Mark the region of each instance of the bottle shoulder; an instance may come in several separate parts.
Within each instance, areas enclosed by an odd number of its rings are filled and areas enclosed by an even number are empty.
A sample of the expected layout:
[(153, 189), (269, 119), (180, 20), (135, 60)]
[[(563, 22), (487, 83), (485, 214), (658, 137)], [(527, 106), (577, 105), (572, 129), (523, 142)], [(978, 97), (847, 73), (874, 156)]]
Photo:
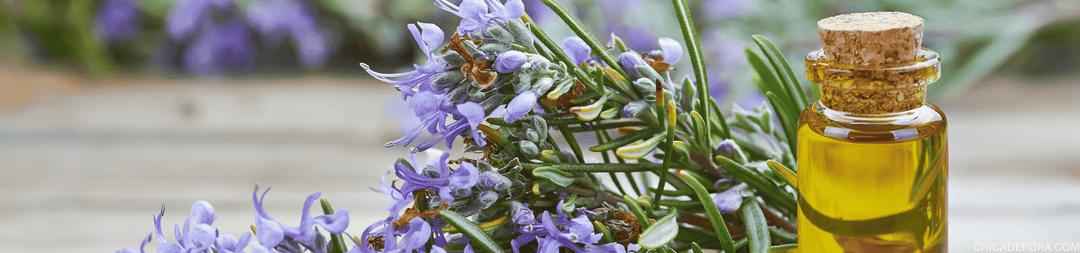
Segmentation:
[(799, 121), (800, 129), (806, 128), (820, 135), (840, 140), (860, 142), (896, 142), (917, 139), (935, 134), (942, 133), (946, 130), (947, 120), (944, 112), (932, 104), (926, 103), (919, 107), (911, 110), (896, 113), (868, 115), (864, 114), (855, 114), (832, 110), (824, 106), (819, 101), (803, 111)]

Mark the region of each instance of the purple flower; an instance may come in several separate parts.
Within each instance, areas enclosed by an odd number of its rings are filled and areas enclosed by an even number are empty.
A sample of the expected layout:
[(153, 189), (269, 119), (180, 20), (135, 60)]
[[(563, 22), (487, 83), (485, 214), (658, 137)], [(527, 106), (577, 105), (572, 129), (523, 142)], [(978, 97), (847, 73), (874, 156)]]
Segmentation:
[[(161, 222), (164, 212), (164, 206), (160, 215), (154, 215), (155, 231), (159, 244), (157, 247), (157, 252), (179, 253), (182, 252), (203, 252), (210, 248), (214, 243), (218, 233), (210, 227), (216, 216), (213, 209), (208, 202), (201, 200), (194, 203), (191, 208), (192, 214), (186, 219), (182, 229), (178, 224), (174, 226), (174, 237), (178, 243), (169, 242), (165, 237), (161, 228)], [(194, 226), (192, 226), (192, 216), (196, 217)]]
[(237, 8), (232, 0), (179, 0), (175, 6), (166, 21), (166, 29), (170, 36), (175, 40), (183, 40), (190, 36), (206, 22), (213, 22), (210, 18), (215, 10), (231, 10)]
[(663, 57), (663, 62), (670, 64), (674, 64), (680, 60), (683, 54), (683, 50), (680, 43), (671, 38), (666, 37), (662, 37), (658, 39), (658, 43), (661, 49)]
[(137, 4), (131, 0), (108, 0), (100, 5), (96, 18), (97, 27), (104, 36), (106, 40), (113, 41), (129, 39), (138, 35), (141, 30), (142, 20), (142, 15)]
[(316, 9), (304, 3), (291, 0), (265, 0), (254, 2), (250, 5), (247, 17), (250, 23), (268, 40), (270, 45), (278, 45), (284, 37), (289, 36), (297, 45), (297, 51), (299, 58), (304, 65), (310, 68), (317, 67), (324, 63), (330, 50), (330, 43), (327, 35), (322, 32), (322, 28), (316, 21), (317, 16)]
[(452, 203), (455, 199), (452, 193), (453, 189), (471, 189), (477, 182), (479, 173), (476, 167), (470, 163), (462, 163), (460, 167), (452, 172), (447, 164), (450, 153), (439, 150), (428, 150), (429, 162), (428, 166), (437, 169), (439, 173), (434, 177), (425, 176), (420, 174), (424, 169), (417, 164), (412, 164), (414, 168), (410, 168), (400, 161), (395, 164), (396, 175), (405, 181), (400, 192), (409, 193), (423, 189), (435, 189), (439, 194), (441, 200)]
[(446, 71), (447, 65), (445, 61), (437, 57), (433, 54), (436, 48), (441, 45), (444, 39), (444, 32), (435, 24), (417, 22), (417, 24), (409, 24), (408, 27), (414, 38), (424, 54), (428, 57), (428, 61), (423, 66), (414, 64), (415, 70), (401, 73), (391, 74), (385, 74), (373, 71), (367, 64), (361, 64), (365, 71), (378, 80), (397, 85), (402, 92), (403, 98), (407, 98), (419, 92), (429, 91), (441, 93), (445, 92), (432, 89), (430, 80), (432, 75), (441, 72)]
[(243, 253), (243, 250), (247, 245), (250, 241), (252, 235), (250, 232), (246, 232), (238, 239), (230, 234), (226, 233), (219, 236), (218, 237), (214, 244), (215, 251), (222, 253)]
[(180, 0), (166, 20), (165, 28), (174, 42), (168, 44), (176, 44), (177, 48), (182, 44), (186, 44), (186, 51), (182, 52), (181, 68), (190, 73), (205, 76), (218, 76), (230, 71), (246, 71), (251, 69), (255, 64), (256, 51), (252, 37), (243, 18), (239, 16), (239, 12), (232, 0)]
[(116, 253), (145, 253), (145, 245), (151, 241), (152, 235), (148, 235), (142, 242), (138, 251), (132, 248), (126, 248), (119, 250), (116, 251)]
[(638, 66), (649, 66), (641, 56), (641, 55), (633, 51), (629, 51), (623, 53), (619, 55), (618, 60), (619, 65), (626, 71), (629, 76), (631, 80), (635, 80), (641, 77), (636, 68)]
[(495, 60), (492, 67), (497, 71), (501, 73), (509, 73), (514, 72), (520, 69), (522, 65), (528, 61), (528, 54), (515, 50), (511, 50), (506, 52), (500, 53)]
[(519, 119), (536, 107), (537, 103), (537, 95), (535, 91), (531, 90), (527, 90), (518, 95), (507, 105), (506, 112), (504, 119), (505, 122), (513, 122)]
[[(402, 193), (400, 190), (386, 182), (386, 178), (391, 172), (391, 170), (387, 170), (381, 178), (381, 190), (377, 190), (373, 188), (370, 189), (377, 192), (391, 196), (391, 202), (386, 209), (392, 214), (396, 214), (400, 213), (400, 210), (413, 201), (413, 195), (411, 194)], [(410, 157), (415, 161), (415, 154), (410, 153)]]
[(512, 183), (510, 179), (497, 173), (492, 171), (487, 171), (489, 172), (484, 172), (479, 175), (477, 183), (478, 186), (487, 189), (492, 189), (498, 191), (506, 191), (511, 187)]
[[(568, 215), (561, 210), (561, 208), (557, 208), (557, 220), (552, 220), (549, 211), (544, 211), (539, 218), (540, 227), (536, 227), (535, 223), (528, 223), (519, 227), (520, 236), (511, 241), (511, 246), (515, 253), (519, 253), (519, 248), (523, 245), (532, 241), (536, 240), (538, 244), (538, 252), (545, 253), (555, 253), (560, 252), (560, 248), (564, 247), (572, 250), (575, 252), (582, 252), (582, 248), (577, 245), (582, 244), (591, 249), (588, 245), (595, 245), (601, 238), (603, 234), (595, 233), (592, 222), (584, 215), (580, 215), (576, 218), (568, 219)], [(515, 222), (522, 224), (516, 221), (522, 217), (515, 217)], [(563, 202), (561, 200), (557, 206), (562, 206)]]
[(205, 23), (202, 31), (196, 37), (193, 43), (184, 55), (184, 63), (187, 71), (195, 74), (212, 76), (224, 74), (227, 70), (246, 71), (253, 67), (256, 53), (251, 34), (239, 19), (231, 19), (218, 24), (210, 22)]
[(722, 192), (718, 193), (713, 196), (713, 199), (721, 213), (732, 213), (738, 210), (742, 203), (742, 191), (739, 186), (734, 186)]
[[(399, 229), (394, 229), (392, 223), (393, 219), (391, 217), (382, 221), (374, 223), (364, 231), (361, 238), (382, 237), (384, 241), (382, 250), (372, 249), (366, 240), (362, 241), (360, 245), (349, 250), (348, 253), (364, 253), (387, 252), (412, 252), (417, 249), (423, 252), (426, 243), (431, 239), (432, 233), (432, 227), (420, 217), (416, 217), (410, 220), (409, 224)], [(432, 247), (432, 252), (446, 252), (439, 247)], [(382, 231), (373, 231), (376, 229), (382, 227)]]
[(270, 188), (266, 188), (261, 197), (257, 195), (258, 191), (253, 192), (253, 200), (256, 210), (256, 234), (260, 243), (271, 248), (275, 247), (283, 241), (286, 237), (295, 239), (310, 248), (314, 244), (317, 233), (314, 226), (318, 225), (331, 234), (341, 234), (348, 226), (349, 222), (348, 213), (348, 209), (340, 209), (335, 214), (322, 215), (311, 217), (310, 213), (310, 209), (314, 201), (318, 199), (322, 192), (317, 192), (309, 195), (305, 201), (299, 226), (286, 225), (274, 219), (268, 215), (263, 207), (263, 199)]
[(524, 4), (519, 0), (508, 0), (505, 5), (498, 0), (463, 0), (460, 5), (456, 5), (444, 0), (435, 0), (436, 6), (444, 10), (462, 18), (457, 31), (458, 34), (463, 34), (475, 31), (483, 27), (489, 22), (495, 19), (500, 19), (504, 21), (521, 17), (524, 13)]
[(591, 49), (581, 38), (574, 36), (563, 38), (562, 45), (568, 56), (572, 62), (579, 65), (586, 60), (589, 56), (591, 52)]
[(530, 225), (536, 223), (535, 216), (532, 211), (532, 210), (528, 208), (528, 204), (523, 204), (519, 202), (515, 201), (511, 201), (510, 204), (511, 214), (514, 222), (519, 225)]

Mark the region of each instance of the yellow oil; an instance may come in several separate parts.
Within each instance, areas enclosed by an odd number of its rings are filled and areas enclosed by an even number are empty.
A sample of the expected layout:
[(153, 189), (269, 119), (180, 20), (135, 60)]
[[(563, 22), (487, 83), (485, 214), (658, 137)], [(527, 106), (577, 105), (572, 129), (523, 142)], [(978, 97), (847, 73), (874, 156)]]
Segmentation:
[(831, 110), (818, 103), (802, 112), (798, 131), (798, 186), (799, 190), (798, 227), (798, 247), (800, 252), (828, 253), (837, 252), (947, 252), (947, 225), (946, 220), (947, 194), (947, 154), (946, 121), (943, 113), (935, 106), (928, 104), (910, 111), (870, 116), (859, 116)]

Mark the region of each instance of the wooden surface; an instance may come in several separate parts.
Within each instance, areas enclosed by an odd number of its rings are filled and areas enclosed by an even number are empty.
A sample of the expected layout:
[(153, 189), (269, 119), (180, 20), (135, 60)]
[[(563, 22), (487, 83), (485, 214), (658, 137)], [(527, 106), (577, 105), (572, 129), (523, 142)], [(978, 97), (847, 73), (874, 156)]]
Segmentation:
[[(0, 113), (0, 252), (111, 252), (124, 247), (134, 247), (154, 229), (151, 217), (163, 202), (169, 207), (163, 223), (170, 232), (172, 224), (183, 223), (192, 202), (202, 199), (212, 202), (219, 216), (214, 226), (237, 235), (253, 224), (252, 191), (255, 183), (274, 187), (266, 199), (269, 214), (287, 223), (297, 224), (304, 196), (320, 190), (338, 208), (350, 208), (351, 224), (349, 232), (358, 236), (369, 223), (385, 217), (386, 198), (367, 189), (378, 186), (380, 175), (392, 166), (394, 160), (407, 154), (404, 149), (383, 149), (382, 144), (399, 136), (397, 123), (391, 116), (409, 113), (402, 103), (386, 104), (400, 97), (392, 88), (354, 80), (308, 79), (260, 81), (169, 81), (152, 86), (125, 80), (114, 86), (84, 86), (54, 89), (64, 92), (34, 91), (30, 98), (5, 104)], [(1080, 85), (1029, 86), (1005, 80), (992, 80), (975, 90), (939, 106), (947, 113), (950, 128), (949, 235), (951, 252), (973, 252), (975, 243), (1080, 243)], [(21, 82), (1, 81), (0, 89), (17, 90)]]

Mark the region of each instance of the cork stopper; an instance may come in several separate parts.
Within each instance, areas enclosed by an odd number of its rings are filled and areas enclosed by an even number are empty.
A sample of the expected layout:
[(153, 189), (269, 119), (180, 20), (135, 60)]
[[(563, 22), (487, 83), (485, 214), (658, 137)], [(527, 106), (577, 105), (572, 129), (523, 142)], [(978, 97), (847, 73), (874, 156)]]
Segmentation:
[(924, 22), (922, 18), (911, 14), (899, 12), (870, 12), (843, 14), (823, 19), (817, 22), (819, 35), (827, 58), (841, 64), (858, 66), (863, 65), (884, 66), (904, 64), (914, 60), (922, 41)]

